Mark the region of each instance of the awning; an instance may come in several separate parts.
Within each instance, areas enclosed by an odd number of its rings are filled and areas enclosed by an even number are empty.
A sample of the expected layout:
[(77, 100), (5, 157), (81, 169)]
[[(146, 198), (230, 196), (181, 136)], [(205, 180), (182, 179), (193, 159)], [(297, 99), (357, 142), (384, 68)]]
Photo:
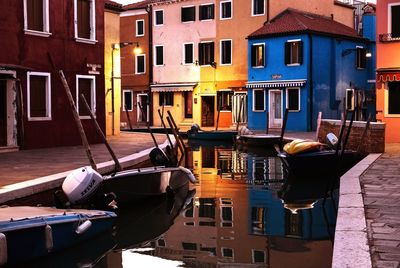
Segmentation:
[(34, 70), (32, 68), (20, 65), (12, 64), (0, 63), (0, 70), (27, 70), (29, 71)]
[(400, 81), (400, 68), (379, 68), (381, 69), (377, 69), (377, 82), (387, 82)]
[(193, 88), (198, 84), (196, 83), (179, 83), (171, 84), (173, 83), (169, 84), (158, 84), (150, 85), (151, 91), (152, 92), (178, 92), (189, 91), (193, 91)]
[(271, 88), (290, 87), (300, 87), (305, 85), (306, 81), (306, 79), (300, 79), (298, 80), (277, 80), (263, 81), (253, 82), (249, 82), (246, 84), (246, 88)]

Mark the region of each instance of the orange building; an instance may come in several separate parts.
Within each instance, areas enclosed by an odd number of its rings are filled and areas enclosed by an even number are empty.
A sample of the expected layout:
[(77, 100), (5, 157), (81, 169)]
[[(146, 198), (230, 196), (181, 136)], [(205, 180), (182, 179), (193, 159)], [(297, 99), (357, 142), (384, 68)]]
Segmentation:
[(376, 100), (377, 120), (386, 123), (386, 132), (385, 141), (389, 143), (400, 142), (400, 58), (400, 1), (390, 0), (379, 0), (377, 3), (376, 15), (377, 21), (377, 81)]

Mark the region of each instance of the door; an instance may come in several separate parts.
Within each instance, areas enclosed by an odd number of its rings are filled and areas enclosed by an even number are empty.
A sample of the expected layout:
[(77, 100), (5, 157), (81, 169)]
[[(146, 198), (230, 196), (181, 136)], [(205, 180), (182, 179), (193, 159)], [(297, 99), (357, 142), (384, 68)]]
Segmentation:
[(184, 92), (184, 96), (185, 114), (185, 118), (190, 118), (190, 120), (193, 116), (193, 106), (192, 91), (186, 91)]
[(232, 122), (237, 123), (238, 121), (241, 123), (247, 123), (247, 94), (245, 93), (235, 93), (233, 97), (233, 105)]
[(0, 78), (0, 146), (7, 146), (7, 93), (7, 84), (5, 79), (1, 80)]
[(148, 98), (147, 94), (138, 94), (137, 97), (137, 109), (138, 113), (137, 118), (137, 122), (147, 122), (148, 120), (148, 103), (147, 98)]
[(282, 126), (282, 91), (280, 90), (270, 90), (269, 93), (269, 128), (281, 128)]
[(209, 127), (214, 126), (214, 118), (215, 96), (202, 96), (202, 102), (201, 115), (202, 113), (201, 120), (201, 126), (205, 127)]

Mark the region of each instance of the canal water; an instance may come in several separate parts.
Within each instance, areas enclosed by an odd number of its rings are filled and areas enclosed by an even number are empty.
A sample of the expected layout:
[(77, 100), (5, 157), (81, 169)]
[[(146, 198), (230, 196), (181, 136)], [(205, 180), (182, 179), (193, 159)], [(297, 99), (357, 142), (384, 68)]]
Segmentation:
[(333, 245), (332, 241), (335, 228), (337, 201), (337, 191), (327, 186), (328, 179), (288, 178), (281, 162), (272, 151), (255, 148), (241, 149), (233, 148), (232, 144), (211, 144), (207, 146), (199, 144), (190, 144), (192, 149), (188, 153), (184, 161), (185, 166), (191, 169), (197, 178), (196, 185), (191, 185), (190, 190), (183, 189), (173, 197), (147, 200), (124, 211), (120, 211), (115, 230), (110, 233), (71, 249), (58, 253), (34, 263), (32, 267), (210, 267), (331, 267)]

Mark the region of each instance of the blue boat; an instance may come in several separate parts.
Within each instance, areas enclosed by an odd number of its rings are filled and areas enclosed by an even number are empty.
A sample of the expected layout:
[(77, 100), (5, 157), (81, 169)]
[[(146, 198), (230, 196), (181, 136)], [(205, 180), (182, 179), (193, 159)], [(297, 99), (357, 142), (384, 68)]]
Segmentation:
[(59, 209), (47, 207), (39, 207), (20, 206), (16, 207), (4, 207), (0, 208), (0, 266), (7, 264), (11, 264), (24, 263), (33, 259), (44, 256), (52, 252), (58, 251), (77, 244), (112, 230), (116, 214), (112, 212), (95, 210), (71, 209)]

